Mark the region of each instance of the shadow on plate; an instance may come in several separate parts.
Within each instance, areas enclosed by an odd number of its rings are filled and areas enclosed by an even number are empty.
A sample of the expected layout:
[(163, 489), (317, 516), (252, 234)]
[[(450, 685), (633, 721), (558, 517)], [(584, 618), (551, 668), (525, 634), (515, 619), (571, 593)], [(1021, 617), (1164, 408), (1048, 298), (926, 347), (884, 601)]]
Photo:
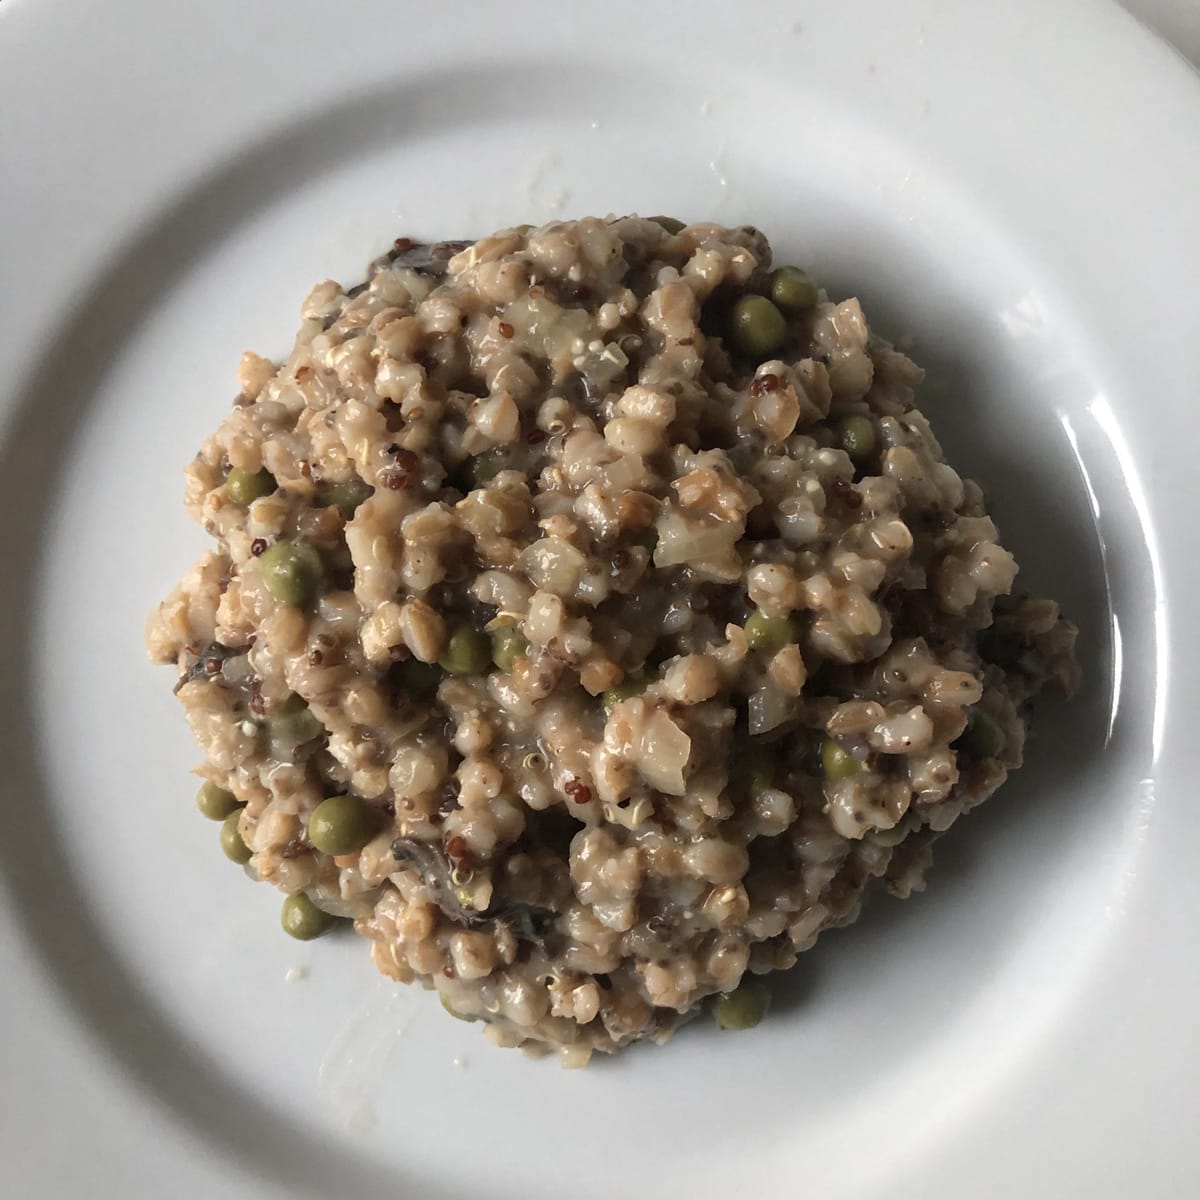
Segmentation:
[[(1054, 697), (1039, 700), (1030, 719), (1025, 763), (985, 805), (969, 814), (935, 842), (927, 890), (899, 903), (875, 885), (869, 889), (861, 918), (851, 926), (823, 934), (814, 953), (801, 956), (794, 970), (778, 976), (771, 995), (776, 1015), (803, 1008), (822, 996), (823, 979), (841, 959), (870, 954), (933, 910), (970, 909), (975, 902), (977, 867), (997, 841), (1035, 843), (1043, 836), (1040, 815), (1051, 805), (1061, 820), (1066, 803), (1078, 810), (1078, 820), (1086, 825), (1093, 794), (1087, 781), (1103, 777), (1106, 750), (1116, 750), (1120, 735), (1108, 742), (1113, 702), (1111, 622), (1107, 584), (1095, 527), (1078, 478), (1054, 479), (1031, 469), (1024, 442), (1031, 432), (1017, 428), (1016, 436), (990, 436), (975, 426), (972, 406), (961, 401), (974, 391), (970, 364), (919, 346), (911, 352), (928, 374), (918, 399), (953, 465), (983, 486), (1003, 541), (1021, 565), (1016, 589), (1054, 597), (1080, 630), (1078, 654), (1085, 673), (1080, 691), (1068, 704)], [(879, 314), (878, 328), (904, 328), (900, 321), (889, 322), (886, 306), (863, 300), (868, 313)]]
[[(29, 629), (43, 522), (56, 482), (54, 467), (85, 413), (96, 381), (107, 372), (124, 339), (179, 276), (201, 259), (208, 245), (293, 186), (419, 127), (422, 133), (462, 118), (460, 89), (450, 84), (411, 84), (351, 102), (254, 147), (192, 191), (128, 246), (63, 324), (19, 403), (12, 431), (0, 449), (0, 494), (7, 512), (24, 514), (3, 524), (0, 547), (12, 586), (0, 591), (0, 618), (10, 632)], [(299, 1195), (393, 1195), (403, 1184), (390, 1166), (347, 1152), (330, 1136), (299, 1130), (213, 1065), (199, 1046), (189, 1043), (122, 964), (120, 950), (90, 918), (85, 897), (59, 865), (59, 835), (39, 797), (46, 794), (29, 696), (34, 693), (29, 647), (12, 636), (6, 642), (0, 696), (6, 719), (4, 746), (8, 772), (6, 836), (0, 868), (10, 899), (76, 1016), (146, 1090), (160, 1097), (255, 1173), (275, 1163), (272, 1180)], [(1097, 757), (1107, 716), (1107, 693), (1093, 685), (1071, 709), (1055, 713), (1056, 752), (1035, 752), (1035, 763), (987, 807), (938, 845), (932, 892), (905, 905), (876, 901), (858, 926), (823, 938), (819, 958), (861, 953), (893, 925), (912, 920), (919, 906), (965, 904), (971, 891), (971, 858), (1000, 827), (1035, 821), (1039, 807), (1053, 801), (1063, 780), (1078, 777)], [(1066, 606), (1085, 628), (1081, 651), (1096, 673), (1107, 663), (1105, 604), (1094, 541), (1050, 537), (1061, 552), (1053, 576), (1077, 581)], [(820, 982), (817, 957), (778, 981), (776, 1011), (796, 1009)], [(1019, 559), (1045, 537), (1056, 510), (1048, 495), (1036, 528), (1002, 528)], [(970, 464), (980, 479), (1012, 485), (1010, 464), (976, 460)], [(931, 376), (949, 378), (956, 373), (949, 364), (932, 364)], [(1023, 479), (1025, 495), (1036, 495), (1037, 479)], [(421, 1195), (438, 1200), (422, 1179)]]

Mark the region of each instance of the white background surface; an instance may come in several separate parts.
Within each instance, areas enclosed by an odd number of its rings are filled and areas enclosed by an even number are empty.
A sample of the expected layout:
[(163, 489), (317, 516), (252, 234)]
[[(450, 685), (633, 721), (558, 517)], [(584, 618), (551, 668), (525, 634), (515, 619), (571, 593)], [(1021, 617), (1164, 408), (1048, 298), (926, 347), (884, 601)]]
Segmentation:
[[(689, 30), (689, 55), (677, 54), (678, 27), (629, 4), (530, 22), (510, 55), (511, 7), (423, 9), (346, 3), (334, 28), (318, 2), (168, 6), (143, 0), (6, 0), (0, 35), (0, 255), (6, 281), (0, 378), (22, 381), (0, 406), (0, 625), (16, 634), (3, 643), (5, 908), (0, 915), (0, 1196), (193, 1197), (523, 1195), (706, 1197), (733, 1189), (822, 1199), (1196, 1196), (1197, 914), (1191, 727), (1196, 685), (1170, 667), (1199, 657), (1192, 629), (1194, 440), (1162, 434), (1195, 430), (1198, 112), (1195, 84), (1107, 6), (1076, 2), (761, 5), (752, 39), (723, 6)], [(1054, 715), (1019, 781), (944, 843), (927, 897), (872, 910), (862, 926), (829, 939), (781, 991), (777, 1019), (742, 1041), (691, 1030), (670, 1045), (578, 1076), (491, 1049), (422, 994), (377, 980), (350, 939), (297, 948), (277, 934), (277, 898), (224, 865), (190, 805), (184, 767), (196, 757), (161, 675), (139, 664), (140, 615), (202, 544), (177, 511), (178, 467), (221, 414), (241, 348), (282, 349), (301, 293), (323, 273), (352, 274), (397, 228), (454, 233), (551, 213), (624, 207), (758, 221), (839, 292), (860, 291), (886, 330), (912, 334), (931, 374), (928, 402), (953, 457), (983, 479), (1030, 582), (1061, 597), (1083, 626), (1093, 687), (1069, 712)], [(557, 37), (573, 37), (613, 70), (504, 70), (508, 62), (553, 62)], [(456, 37), (498, 53), (501, 69), (462, 84)], [(672, 146), (645, 145), (643, 114), (651, 100), (672, 123)], [(396, 83), (433, 65), (422, 92)], [(622, 41), (594, 13), (649, 40)]]

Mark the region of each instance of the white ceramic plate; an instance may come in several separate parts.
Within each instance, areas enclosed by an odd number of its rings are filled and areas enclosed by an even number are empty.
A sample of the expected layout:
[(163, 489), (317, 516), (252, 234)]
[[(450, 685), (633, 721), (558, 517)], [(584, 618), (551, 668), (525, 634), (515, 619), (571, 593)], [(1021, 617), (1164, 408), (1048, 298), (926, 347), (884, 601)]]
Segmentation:
[[(0, 506), (3, 744), (0, 947), (0, 1191), (15, 1197), (636, 1197), (797, 1196), (829, 1198), (1196, 1195), (1200, 1171), (1195, 1154), (1200, 819), (1195, 800), (1195, 534), (1200, 242), (1200, 88), (1184, 67), (1115, 7), (1064, 0), (762, 3), (754, 6), (524, 3), (482, 6), (324, 1), (8, 0), (0, 14)], [(306, 287), (328, 274), (350, 281), (397, 234), (463, 236), (513, 222), (611, 209), (755, 222), (839, 294), (853, 294), (931, 370), (928, 403), (953, 459), (982, 480), (1030, 585), (1059, 597), (1081, 625), (1087, 690), (1071, 707), (1045, 711), (1026, 771), (943, 841), (927, 894), (905, 905), (880, 901), (854, 930), (830, 934), (781, 987), (773, 1020), (741, 1037), (693, 1026), (671, 1043), (573, 1074), (493, 1048), (424, 993), (379, 979), (355, 938), (292, 944), (277, 931), (277, 896), (228, 866), (191, 802), (194, 752), (165, 673), (143, 663), (142, 618), (203, 544), (182, 514), (180, 469), (227, 406), (241, 349), (285, 350)]]

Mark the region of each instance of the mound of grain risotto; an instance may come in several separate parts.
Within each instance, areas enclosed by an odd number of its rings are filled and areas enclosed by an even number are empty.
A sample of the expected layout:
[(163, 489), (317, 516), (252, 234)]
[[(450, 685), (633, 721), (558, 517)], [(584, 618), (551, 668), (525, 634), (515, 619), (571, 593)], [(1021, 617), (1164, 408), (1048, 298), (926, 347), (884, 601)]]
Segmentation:
[(496, 1043), (558, 1049), (566, 1066), (642, 1039), (664, 1040), (708, 999), (721, 1025), (746, 1028), (764, 1015), (767, 994), (755, 976), (789, 967), (824, 929), (853, 921), (872, 878), (901, 898), (920, 887), (934, 838), (990, 795), (1022, 760), (1026, 708), (1041, 689), (1075, 687), (1074, 630), (1050, 600), (1014, 594), (1017, 566), (985, 511), (979, 488), (949, 467), (913, 396), (922, 370), (870, 332), (857, 299), (834, 303), (797, 267), (772, 268), (770, 247), (759, 230), (625, 216), (503, 230), (476, 243), (396, 244), (356, 289), (325, 281), (306, 298), (295, 348), (281, 365), (247, 353), (233, 409), (187, 470), (187, 507), (216, 542), (150, 617), (151, 658), (177, 667), (176, 691), (204, 755), (200, 809), (220, 821), (224, 852), (284, 892), (283, 928), (305, 939), (349, 918), (385, 975), (435, 988), (451, 1014), (481, 1021)]

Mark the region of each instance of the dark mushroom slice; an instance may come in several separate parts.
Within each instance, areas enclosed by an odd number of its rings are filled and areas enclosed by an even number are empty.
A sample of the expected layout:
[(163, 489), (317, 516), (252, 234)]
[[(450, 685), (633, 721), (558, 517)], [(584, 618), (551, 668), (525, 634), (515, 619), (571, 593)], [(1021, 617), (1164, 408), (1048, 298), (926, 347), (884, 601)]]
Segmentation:
[(186, 684), (196, 679), (211, 679), (222, 673), (225, 660), (245, 654), (245, 649), (230, 647), (214, 641), (207, 644), (196, 657), (189, 667), (185, 668), (174, 688), (175, 694)]
[(392, 854), (397, 862), (411, 865), (417, 872), (434, 902), (449, 919), (467, 928), (477, 929), (499, 921), (507, 923), (518, 940), (540, 945), (557, 915), (551, 910), (521, 902), (496, 900), (486, 909), (481, 911), (467, 908), (459, 898), (449, 862), (435, 846), (408, 838), (398, 838), (391, 845)]

